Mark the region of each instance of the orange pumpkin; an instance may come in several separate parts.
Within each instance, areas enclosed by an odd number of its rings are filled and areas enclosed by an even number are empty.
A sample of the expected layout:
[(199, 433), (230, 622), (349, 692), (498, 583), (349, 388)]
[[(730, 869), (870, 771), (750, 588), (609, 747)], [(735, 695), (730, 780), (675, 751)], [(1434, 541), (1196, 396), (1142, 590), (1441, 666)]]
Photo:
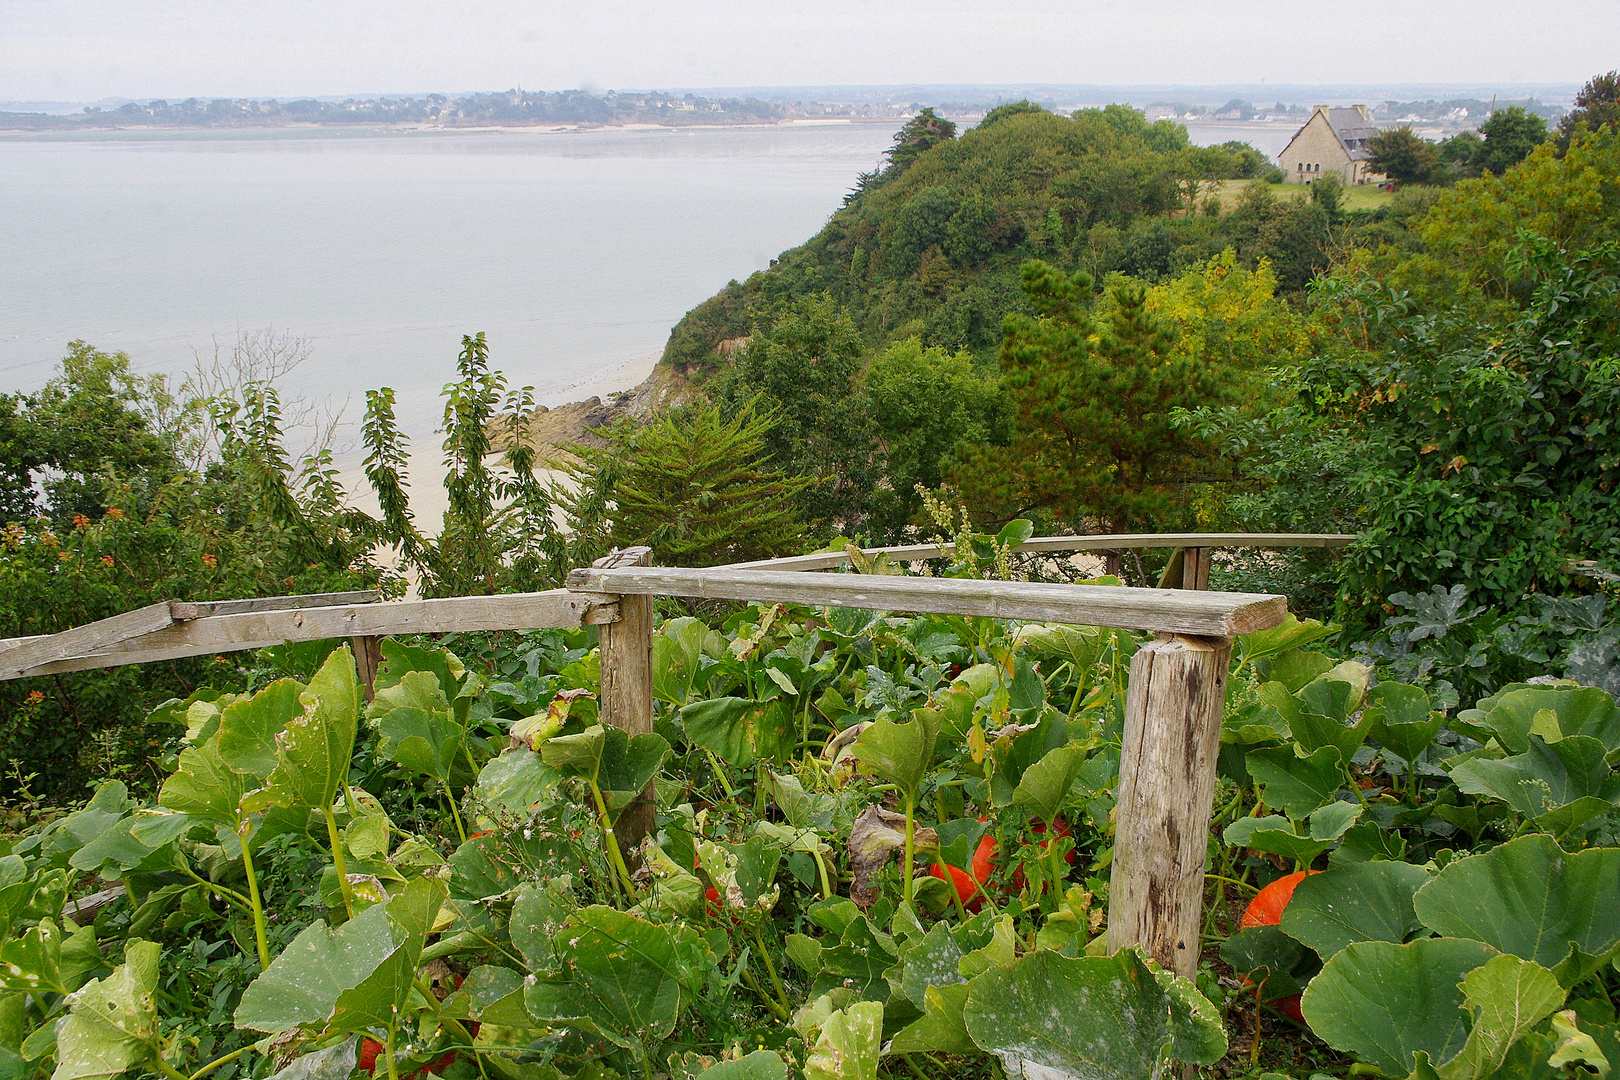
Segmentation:
[[(1240, 929), (1261, 926), (1279, 926), (1282, 915), (1299, 883), (1306, 875), (1318, 871), (1298, 871), (1282, 877), (1262, 888), (1250, 902), (1240, 920)], [(1269, 1002), (1277, 1009), (1302, 1025), (1304, 1021), (1300, 1007), (1300, 994), (1294, 994)]]

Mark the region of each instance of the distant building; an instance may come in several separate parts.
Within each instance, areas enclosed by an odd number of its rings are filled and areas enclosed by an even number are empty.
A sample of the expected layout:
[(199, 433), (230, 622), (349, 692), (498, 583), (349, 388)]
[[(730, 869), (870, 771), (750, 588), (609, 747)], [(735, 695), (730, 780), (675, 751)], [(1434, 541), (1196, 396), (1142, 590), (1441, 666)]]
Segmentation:
[(1336, 107), (1318, 105), (1278, 158), (1286, 183), (1309, 184), (1329, 173), (1336, 173), (1345, 185), (1382, 182), (1386, 177), (1372, 171), (1366, 162), (1370, 155), (1368, 144), (1378, 133), (1366, 106)]

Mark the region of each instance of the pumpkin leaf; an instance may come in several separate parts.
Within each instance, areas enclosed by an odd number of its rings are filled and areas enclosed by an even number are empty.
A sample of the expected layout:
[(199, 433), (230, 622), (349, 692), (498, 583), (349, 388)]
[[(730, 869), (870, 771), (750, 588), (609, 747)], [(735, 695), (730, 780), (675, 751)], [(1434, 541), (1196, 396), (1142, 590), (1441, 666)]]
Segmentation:
[(1025, 770), (1013, 794), (1013, 803), (1025, 807), (1046, 824), (1051, 825), (1063, 806), (1086, 758), (1085, 748), (1078, 744), (1071, 744), (1050, 751), (1034, 764)]
[(1401, 943), (1421, 927), (1411, 900), (1416, 891), (1430, 879), (1426, 870), (1403, 862), (1381, 861), (1338, 864), (1323, 872), (1309, 875), (1298, 884), (1281, 917), (1281, 930), (1316, 951), (1325, 960), (1353, 942), (1373, 940)]
[(395, 685), (378, 691), (368, 714), (378, 723), (379, 739), (377, 753), (386, 760), (393, 761), (409, 771), (447, 783), (460, 757), (466, 732), (454, 719), (449, 701), (445, 698), (437, 675), (428, 671), (407, 672)]
[(1156, 1076), (1173, 1051), (1192, 1063), (1211, 1064), (1226, 1053), (1225, 1033), (1213, 1010), (1190, 1008), (1185, 994), (1172, 995), (1132, 948), (1110, 957), (1067, 958), (1043, 949), (1026, 955), (1008, 967), (994, 967), (972, 980), (963, 1014), (968, 1032), (980, 1049), (1000, 1056), (1008, 1075), (1026, 1075), (1026, 1064), (1053, 1071), (1048, 1075), (1079, 1080), (1114, 1080)]
[(822, 1022), (820, 1035), (804, 1061), (805, 1080), (876, 1080), (882, 1045), (883, 1007), (879, 1002), (861, 1001), (833, 1013)]
[(918, 788), (932, 761), (938, 727), (929, 720), (926, 710), (919, 710), (917, 718), (905, 723), (896, 723), (890, 716), (882, 716), (862, 732), (855, 742), (855, 753), (863, 769), (895, 784), (909, 801), (914, 799)]
[(1381, 683), (1369, 692), (1367, 713), (1371, 713), (1371, 737), (1406, 761), (1412, 761), (1433, 741), (1443, 721), (1443, 713), (1431, 710), (1428, 694), (1418, 687), (1397, 683)]
[(1349, 1053), (1395, 1077), (1412, 1073), (1417, 1052), (1425, 1053), (1430, 1061), (1447, 1062), (1462, 1049), (1468, 1038), (1468, 1016), (1463, 1012), (1464, 994), (1460, 984), (1465, 976), (1498, 954), (1480, 942), (1444, 937), (1423, 939), (1406, 944), (1378, 941), (1355, 942), (1336, 953), (1304, 991), (1300, 1008), (1313, 1033), (1335, 1048)]
[(780, 747), (785, 724), (783, 707), (779, 701), (761, 702), (730, 696), (691, 702), (680, 709), (678, 714), (687, 737), (694, 743), (728, 764), (740, 768), (747, 768), (762, 756), (773, 756)]
[(1567, 993), (1551, 972), (1537, 964), (1508, 955), (1498, 955), (1466, 974), (1461, 983), (1465, 1009), (1472, 1018), (1467, 1040), (1456, 1056), (1438, 1067), (1439, 1080), (1480, 1080), (1497, 1074), (1514, 1042), (1561, 1006)]
[(1298, 756), (1291, 745), (1251, 751), (1245, 759), (1249, 773), (1262, 787), (1263, 801), (1269, 806), (1281, 807), (1290, 819), (1301, 819), (1333, 799), (1344, 781), (1340, 750), (1332, 746), (1322, 746), (1307, 757)]
[(1620, 803), (1620, 778), (1605, 761), (1605, 748), (1597, 739), (1582, 735), (1567, 736), (1551, 744), (1536, 733), (1527, 736), (1527, 752), (1502, 759), (1471, 758), (1452, 769), (1452, 778), (1461, 792), (1484, 795), (1503, 802), (1544, 829), (1560, 835)]
[(154, 997), (158, 982), (161, 947), (152, 941), (132, 940), (125, 945), (125, 961), (104, 978), (87, 984), (66, 999), (72, 1010), (56, 1030), (56, 1067), (51, 1080), (82, 1080), (116, 1076), (155, 1056), (161, 1033)]
[(1415, 911), (1424, 925), (1448, 937), (1472, 939), (1553, 970), (1562, 985), (1573, 987), (1620, 953), (1620, 905), (1611, 902), (1620, 872), (1620, 848), (1593, 848), (1572, 855), (1562, 851), (1549, 835), (1533, 834), (1518, 838), (1484, 853), (1452, 861), (1414, 895)]
[(716, 1063), (697, 1075), (697, 1080), (786, 1080), (787, 1073), (785, 1064), (776, 1051), (761, 1049), (738, 1059)]
[(358, 723), (359, 694), (353, 658), (346, 644), (335, 650), (299, 696), (301, 714), (290, 719), (275, 740), (276, 765), (261, 790), (248, 798), (249, 809), (271, 807), (324, 809), (330, 807), (350, 767)]

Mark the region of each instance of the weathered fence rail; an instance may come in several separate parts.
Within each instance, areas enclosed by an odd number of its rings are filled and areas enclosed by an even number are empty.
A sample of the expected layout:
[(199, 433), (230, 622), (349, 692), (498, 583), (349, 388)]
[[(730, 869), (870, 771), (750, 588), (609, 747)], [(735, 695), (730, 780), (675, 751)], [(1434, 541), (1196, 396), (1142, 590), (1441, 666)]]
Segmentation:
[[(566, 589), (524, 594), (387, 602), (370, 593), (155, 605), (57, 634), (0, 641), (0, 680), (256, 648), (291, 641), (354, 637), (362, 676), (370, 683), (377, 665), (376, 639), (386, 635), (601, 625), (601, 716), (632, 734), (652, 730), (652, 597), (661, 595), (1025, 619), (1146, 630), (1157, 636), (1132, 659), (1122, 753), (1109, 914), (1109, 949), (1140, 944), (1165, 967), (1191, 978), (1196, 972), (1207, 844), (1225, 687), (1233, 637), (1279, 625), (1288, 615), (1285, 596), (1207, 592), (1209, 553), (1217, 548), (1339, 547), (1355, 539), (1346, 535), (1227, 534), (1034, 537), (1018, 550), (1040, 553), (1174, 547), (1172, 588), (1122, 588), (1050, 583), (815, 573), (849, 563), (849, 553), (826, 553), (701, 569), (646, 566), (647, 549), (628, 549), (570, 574)], [(650, 790), (618, 822), (623, 841), (634, 844), (652, 823)], [(950, 553), (952, 545), (927, 544), (867, 550), (914, 563)]]

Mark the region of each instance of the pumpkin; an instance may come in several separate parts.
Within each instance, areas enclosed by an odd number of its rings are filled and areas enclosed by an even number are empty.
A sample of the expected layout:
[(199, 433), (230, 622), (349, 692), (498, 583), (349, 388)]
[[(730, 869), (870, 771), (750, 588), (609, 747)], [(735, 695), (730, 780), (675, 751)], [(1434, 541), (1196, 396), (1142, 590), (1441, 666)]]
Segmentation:
[[(1262, 888), (1250, 902), (1240, 920), (1240, 930), (1252, 927), (1279, 925), (1282, 916), (1298, 884), (1309, 874), (1317, 871), (1298, 871), (1282, 877)], [(1304, 1022), (1300, 1006), (1300, 994), (1295, 994), (1273, 1000), (1269, 1003), (1299, 1024)]]

